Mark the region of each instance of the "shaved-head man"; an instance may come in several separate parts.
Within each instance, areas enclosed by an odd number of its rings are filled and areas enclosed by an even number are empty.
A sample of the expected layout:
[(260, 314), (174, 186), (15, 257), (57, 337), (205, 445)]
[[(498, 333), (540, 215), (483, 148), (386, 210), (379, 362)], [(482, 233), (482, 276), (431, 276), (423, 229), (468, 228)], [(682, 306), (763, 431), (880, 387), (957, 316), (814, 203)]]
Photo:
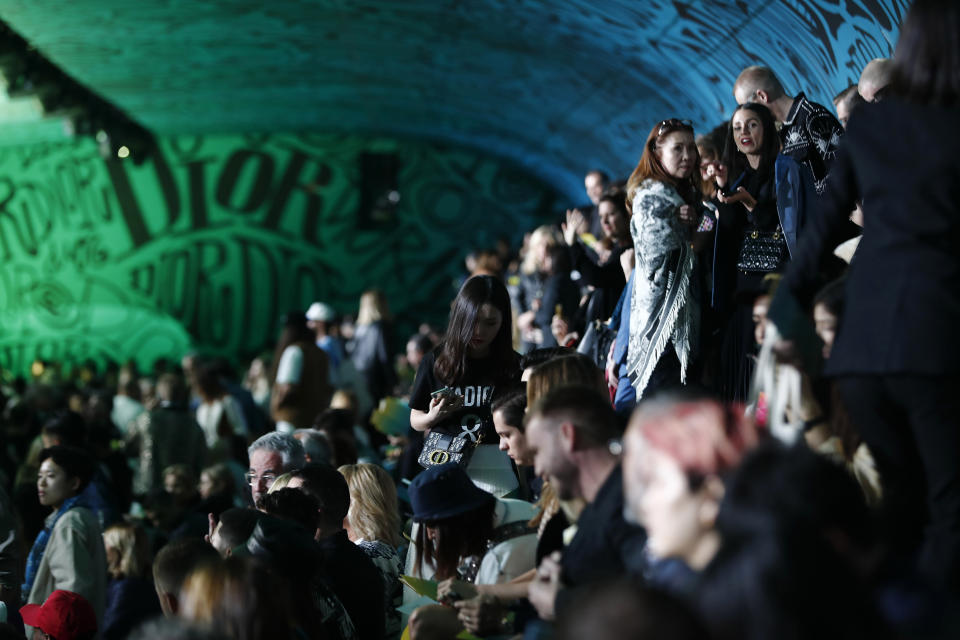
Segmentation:
[(738, 104), (759, 103), (769, 108), (777, 122), (782, 124), (780, 131), (782, 154), (790, 157), (810, 170), (817, 194), (822, 193), (829, 167), (833, 160), (843, 132), (842, 126), (826, 108), (807, 99), (803, 93), (792, 96), (788, 95), (783, 86), (771, 69), (761, 66), (751, 66), (742, 71), (734, 84), (733, 93)]
[(893, 69), (893, 61), (888, 58), (877, 58), (869, 62), (864, 68), (861, 74), (858, 84), (858, 89), (859, 93), (866, 102), (877, 102), (882, 98), (886, 88), (890, 83), (892, 79)]

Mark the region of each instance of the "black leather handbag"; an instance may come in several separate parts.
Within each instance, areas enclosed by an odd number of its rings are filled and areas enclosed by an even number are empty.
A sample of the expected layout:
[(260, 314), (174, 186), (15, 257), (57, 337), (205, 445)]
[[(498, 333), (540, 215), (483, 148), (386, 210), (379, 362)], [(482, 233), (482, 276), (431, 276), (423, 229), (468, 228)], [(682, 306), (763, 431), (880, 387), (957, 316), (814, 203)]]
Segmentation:
[(787, 262), (789, 255), (786, 240), (779, 226), (775, 231), (761, 231), (757, 229), (750, 230), (744, 235), (738, 258), (737, 268), (744, 273), (768, 273), (776, 271)]
[(609, 328), (606, 323), (596, 318), (588, 327), (577, 349), (579, 353), (586, 355), (591, 358), (594, 362), (601, 370), (605, 369), (610, 346), (616, 339), (617, 331)]
[(423, 448), (418, 458), (418, 463), (425, 468), (453, 462), (462, 467), (466, 467), (480, 439), (474, 441), (468, 436), (460, 435), (456, 436), (440, 432), (434, 431), (426, 436)]

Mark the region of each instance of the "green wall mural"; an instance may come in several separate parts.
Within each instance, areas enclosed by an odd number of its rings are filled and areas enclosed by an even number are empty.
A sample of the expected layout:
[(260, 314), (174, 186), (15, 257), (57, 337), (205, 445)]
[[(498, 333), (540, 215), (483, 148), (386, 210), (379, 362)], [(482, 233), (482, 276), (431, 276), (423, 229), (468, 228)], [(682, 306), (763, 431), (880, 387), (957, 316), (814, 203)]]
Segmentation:
[[(343, 312), (354, 312), (361, 291), (374, 286), (384, 290), (399, 320), (399, 336), (423, 320), (442, 323), (465, 255), (469, 250), (492, 245), (498, 236), (517, 237), (551, 215), (556, 195), (545, 185), (501, 162), (465, 151), (421, 143), (351, 136), (263, 136), (179, 137), (160, 140), (160, 151), (143, 164), (101, 158), (93, 142), (0, 148), (0, 367), (23, 374), (36, 359), (67, 362), (135, 359), (147, 367), (158, 357), (177, 357), (190, 348), (228, 356), (246, 356), (274, 342), (280, 313), (322, 299)], [(385, 166), (395, 168), (396, 207), (380, 207), (372, 213), (362, 194), (371, 181), (360, 166)], [(372, 177), (383, 192), (384, 178)]]

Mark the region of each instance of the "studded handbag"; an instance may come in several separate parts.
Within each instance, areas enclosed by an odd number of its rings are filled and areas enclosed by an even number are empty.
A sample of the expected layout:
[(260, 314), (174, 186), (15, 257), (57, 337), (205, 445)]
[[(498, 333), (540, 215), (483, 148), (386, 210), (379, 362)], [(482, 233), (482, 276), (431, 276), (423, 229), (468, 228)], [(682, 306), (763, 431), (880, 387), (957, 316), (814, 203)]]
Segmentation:
[(418, 463), (425, 468), (453, 462), (462, 467), (466, 467), (476, 447), (481, 442), (482, 434), (474, 442), (469, 435), (452, 435), (436, 431), (432, 431), (425, 439), (423, 448), (418, 458)]
[(776, 271), (785, 264), (788, 258), (788, 248), (782, 231), (779, 226), (775, 231), (763, 231), (756, 229), (749, 230), (744, 234), (739, 253), (737, 265), (738, 270), (745, 273), (768, 273)]

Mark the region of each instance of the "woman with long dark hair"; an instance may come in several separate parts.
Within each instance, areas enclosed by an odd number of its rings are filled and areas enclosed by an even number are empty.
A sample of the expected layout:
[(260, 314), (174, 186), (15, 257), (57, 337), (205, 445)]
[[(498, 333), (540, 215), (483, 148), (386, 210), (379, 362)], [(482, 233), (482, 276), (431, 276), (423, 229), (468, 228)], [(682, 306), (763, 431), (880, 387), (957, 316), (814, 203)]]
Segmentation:
[(509, 295), (502, 281), (492, 276), (474, 276), (464, 283), (452, 305), (446, 334), (436, 349), (424, 356), (417, 373), (410, 398), (412, 428), (420, 432), (433, 431), (469, 438), (476, 445), (468, 469), (471, 478), (495, 495), (502, 496), (519, 486), (508, 457), (498, 449), (498, 440), (490, 411), (490, 403), (495, 387), (517, 385), (520, 377), (519, 356), (513, 351), (511, 337), (511, 308)]
[(624, 304), (624, 314), (629, 318), (620, 317), (620, 333), (628, 327), (626, 350), (622, 352), (623, 338), (619, 338), (615, 354), (624, 354), (619, 363), (618, 406), (630, 404), (624, 393), (631, 385), (637, 399), (656, 390), (678, 386), (685, 382), (696, 350), (699, 333), (699, 303), (696, 291), (695, 258), (689, 225), (697, 222), (702, 199), (700, 190), (699, 159), (692, 126), (687, 122), (669, 118), (654, 126), (647, 137), (641, 159), (627, 182), (627, 199), (632, 211), (630, 226), (634, 244), (636, 265), (629, 285), (629, 305)]
[[(780, 143), (773, 115), (765, 105), (746, 102), (735, 110), (729, 125), (723, 157), (726, 172), (717, 176), (719, 208), (714, 258), (712, 304), (722, 333), (717, 385), (721, 396), (727, 401), (745, 401), (748, 394), (753, 365), (751, 355), (754, 349), (752, 311), (753, 299), (751, 295), (762, 290), (764, 276), (783, 267), (788, 254), (777, 207), (775, 169)], [(777, 244), (784, 258), (780, 261), (775, 260), (762, 265), (755, 263), (759, 241)]]

